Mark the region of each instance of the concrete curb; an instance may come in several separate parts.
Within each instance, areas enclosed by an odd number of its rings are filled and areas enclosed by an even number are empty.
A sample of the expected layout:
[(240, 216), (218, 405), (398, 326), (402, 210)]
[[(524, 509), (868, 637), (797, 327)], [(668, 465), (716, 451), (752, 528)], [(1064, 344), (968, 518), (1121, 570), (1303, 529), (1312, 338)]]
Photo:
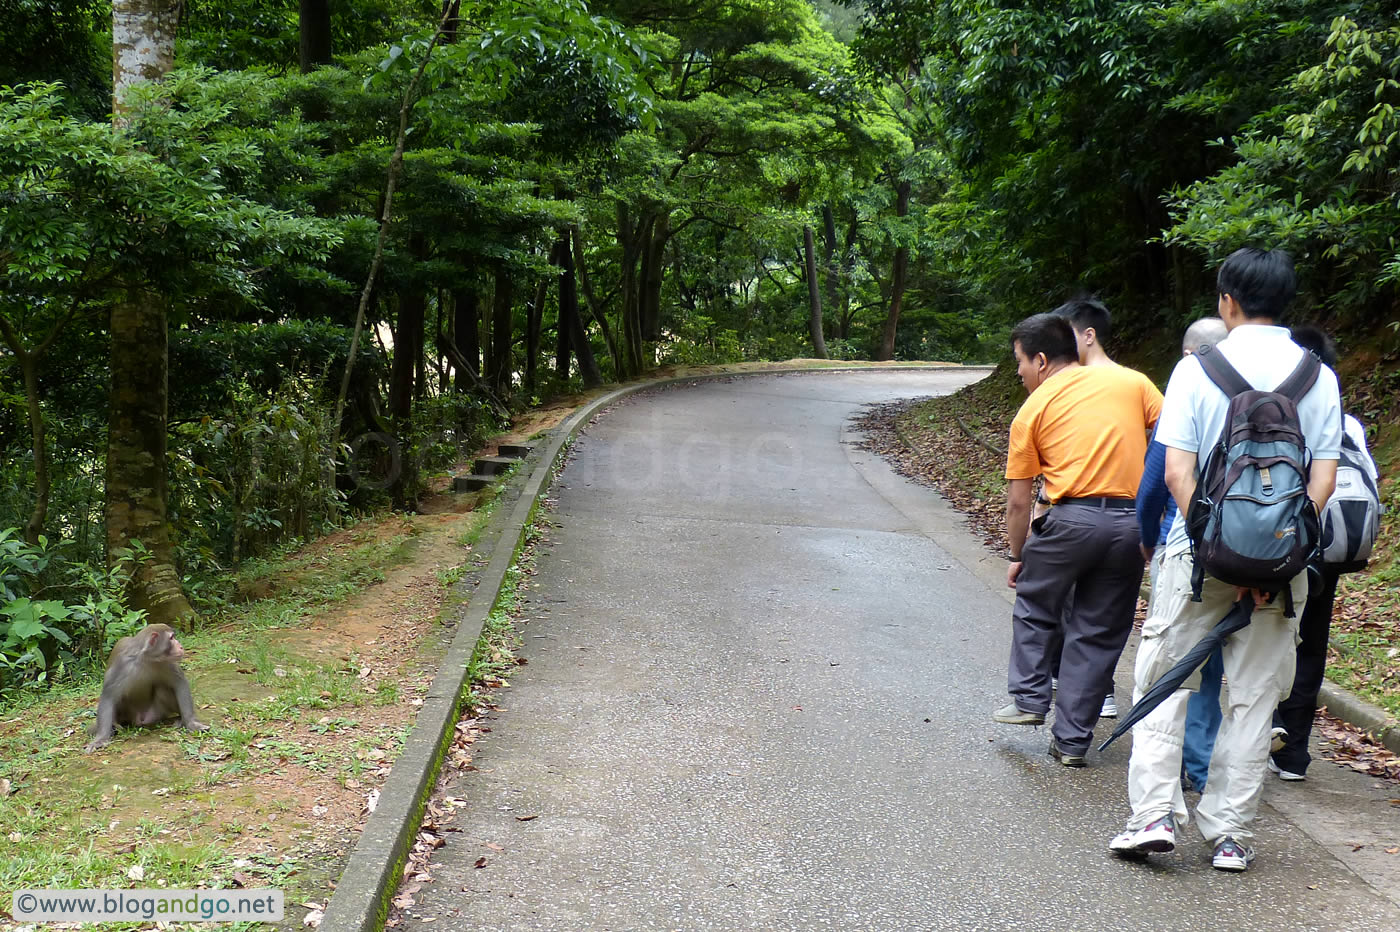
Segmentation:
[(1400, 754), (1400, 722), (1389, 716), (1385, 710), (1360, 698), (1355, 694), (1325, 679), (1319, 693), (1319, 705), (1324, 706), (1331, 715), (1366, 732), (1393, 753)]
[(994, 369), (987, 366), (909, 366), (840, 366), (696, 374), (651, 380), (621, 387), (585, 404), (553, 430), (500, 492), (499, 505), (481, 539), (491, 550), (490, 562), (477, 578), (475, 592), (461, 592), (467, 597), (458, 617), (458, 629), (425, 697), (405, 746), (381, 789), (378, 804), (368, 820), (339, 879), (319, 928), (324, 932), (380, 932), (447, 748), (451, 743), (467, 686), (467, 668), (486, 621), (497, 603), (528, 526), (568, 445), (599, 412), (629, 395), (674, 384), (740, 377), (839, 372), (936, 371), (943, 369)]

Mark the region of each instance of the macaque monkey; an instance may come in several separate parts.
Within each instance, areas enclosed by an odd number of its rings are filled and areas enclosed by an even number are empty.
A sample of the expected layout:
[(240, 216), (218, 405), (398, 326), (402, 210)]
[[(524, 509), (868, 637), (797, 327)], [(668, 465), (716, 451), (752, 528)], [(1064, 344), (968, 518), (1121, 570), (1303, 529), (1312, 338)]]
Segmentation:
[(97, 720), (92, 739), (84, 751), (90, 752), (110, 744), (116, 725), (149, 726), (178, 714), (181, 727), (191, 731), (205, 731), (209, 726), (196, 720), (190, 685), (179, 664), (185, 653), (172, 628), (161, 623), (147, 626), (135, 635), (119, 639), (109, 659), (97, 711)]

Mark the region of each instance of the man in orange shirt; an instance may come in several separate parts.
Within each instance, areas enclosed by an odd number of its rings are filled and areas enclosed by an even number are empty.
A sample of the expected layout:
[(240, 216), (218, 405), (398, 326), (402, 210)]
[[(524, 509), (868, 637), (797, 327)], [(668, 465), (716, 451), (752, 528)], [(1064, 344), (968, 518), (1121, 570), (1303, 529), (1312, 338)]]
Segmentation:
[[(1010, 483), (1006, 518), (1012, 558), (1006, 581), (1016, 592), (1008, 686), (1013, 702), (992, 715), (998, 723), (1043, 725), (1052, 701), (1050, 648), (1061, 625), (1061, 613), (1071, 589), (1075, 591), (1074, 606), (1063, 621), (1060, 689), (1053, 694), (1056, 713), (1049, 753), (1067, 767), (1082, 767), (1116, 665), (1131, 628), (1143, 568), (1134, 503), (1147, 443), (1147, 430), (1156, 423), (1163, 396), (1144, 375), (1121, 366), (1080, 366), (1074, 330), (1062, 315), (1040, 313), (1021, 322), (1012, 332), (1012, 347), (1028, 397), (1011, 424), (1006, 476)], [(1033, 479), (1044, 476), (1044, 493), (1053, 506), (1028, 536)]]

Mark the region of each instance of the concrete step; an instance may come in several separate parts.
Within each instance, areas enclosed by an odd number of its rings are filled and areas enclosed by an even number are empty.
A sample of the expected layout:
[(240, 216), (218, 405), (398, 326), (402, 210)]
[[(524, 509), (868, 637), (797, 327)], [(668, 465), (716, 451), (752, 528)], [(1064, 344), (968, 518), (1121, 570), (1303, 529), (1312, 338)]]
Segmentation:
[(487, 475), (474, 474), (455, 476), (453, 480), (453, 492), (467, 492), (479, 490), (490, 486), (496, 479), (496, 475)]
[(498, 448), (498, 455), (504, 457), (524, 458), (529, 455), (532, 449), (530, 445), (514, 444), (501, 444)]
[(521, 461), (517, 458), (506, 456), (489, 456), (476, 459), (473, 468), (475, 473), (481, 475), (496, 475), (504, 472), (510, 467)]

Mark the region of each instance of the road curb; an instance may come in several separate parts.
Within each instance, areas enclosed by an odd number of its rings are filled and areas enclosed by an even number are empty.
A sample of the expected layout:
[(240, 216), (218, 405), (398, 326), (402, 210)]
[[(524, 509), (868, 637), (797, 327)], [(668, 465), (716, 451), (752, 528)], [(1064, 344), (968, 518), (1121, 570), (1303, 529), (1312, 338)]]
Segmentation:
[(626, 385), (586, 403), (551, 431), (499, 493), (499, 505), (481, 539), (491, 554), (487, 567), (477, 576), (475, 591), (457, 590), (465, 598), (457, 617), (458, 628), (425, 698), (402, 751), (381, 789), (376, 809), (369, 817), (336, 886), (319, 927), (322, 932), (380, 932), (444, 756), (451, 743), (467, 687), (467, 667), (488, 617), (497, 605), (509, 571), (523, 544), (525, 533), (557, 467), (572, 441), (600, 412), (627, 396), (669, 385), (743, 377), (842, 372), (935, 371), (946, 369), (994, 369), (988, 366), (950, 366), (839, 366), (680, 375)]
[(1362, 699), (1349, 691), (1325, 679), (1319, 693), (1319, 705), (1324, 706), (1330, 714), (1346, 723), (1361, 729), (1393, 753), (1400, 754), (1400, 723), (1383, 709)]

